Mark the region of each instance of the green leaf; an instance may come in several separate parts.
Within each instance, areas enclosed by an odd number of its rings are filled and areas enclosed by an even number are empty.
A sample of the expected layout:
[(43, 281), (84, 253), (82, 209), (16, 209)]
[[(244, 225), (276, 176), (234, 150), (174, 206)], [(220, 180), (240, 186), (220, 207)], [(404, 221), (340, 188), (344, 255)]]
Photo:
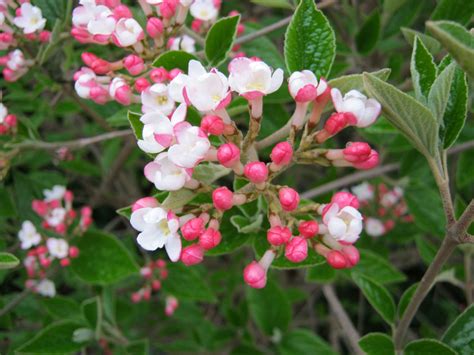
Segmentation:
[(446, 331), (442, 338), (442, 341), (451, 347), (461, 355), (469, 355), (474, 353), (474, 305), (471, 305), (460, 315), (453, 322)]
[(356, 35), (355, 40), (356, 46), (358, 51), (363, 54), (368, 54), (373, 51), (376, 46), (379, 39), (381, 26), (381, 20), (379, 11), (375, 10), (372, 14), (367, 17)]
[(381, 103), (384, 115), (391, 123), (403, 133), (406, 137), (420, 152), (426, 156), (435, 156), (437, 151), (438, 143), (438, 125), (432, 113), (424, 106), (413, 98), (399, 90), (395, 87), (368, 73), (364, 73), (364, 85), (368, 94), (373, 97)]
[(140, 119), (142, 115), (139, 113), (128, 111), (128, 120), (132, 129), (137, 140), (141, 140), (143, 138), (142, 134), (144, 125), (140, 120)]
[[(399, 33), (401, 27), (409, 27), (417, 19), (420, 12), (422, 8), (424, 3), (423, 1), (397, 0), (388, 1), (393, 2), (397, 4), (395, 6), (391, 6), (393, 11), (384, 28), (383, 37), (389, 37)], [(384, 2), (384, 8), (385, 6), (385, 1)]]
[(80, 278), (86, 282), (94, 284), (109, 284), (117, 282), (130, 275), (138, 272), (138, 266), (133, 259), (126, 248), (113, 236), (97, 231), (88, 231), (82, 236), (77, 238), (76, 244), (80, 251), (79, 257), (71, 260), (71, 270)]
[(11, 196), (10, 192), (5, 188), (4, 187), (0, 187), (0, 217), (14, 217), (16, 213), (15, 212), (15, 207), (13, 202)]
[(169, 71), (176, 68), (180, 69), (184, 72), (188, 72), (188, 63), (192, 60), (199, 60), (195, 56), (187, 52), (174, 50), (175, 51), (168, 51), (160, 55), (153, 63), (153, 67), (162, 67)]
[(460, 155), (457, 166), (456, 183), (459, 188), (470, 187), (474, 182), (474, 154), (471, 152), (467, 152)]
[(10, 269), (16, 267), (20, 262), (18, 258), (12, 254), (5, 252), (1, 252), (0, 255), (0, 270), (6, 269)]
[(255, 289), (250, 287), (246, 287), (246, 295), (250, 314), (261, 331), (267, 335), (271, 336), (276, 331), (284, 331), (287, 329), (291, 319), (291, 308), (290, 303), (286, 295), (276, 283), (269, 281), (264, 289)]
[(205, 41), (205, 53), (210, 66), (216, 67), (223, 63), (232, 49), (237, 32), (237, 28), (240, 21), (240, 15), (236, 16), (226, 17), (215, 22), (208, 32)]
[(206, 184), (210, 184), (224, 176), (228, 175), (232, 170), (227, 168), (219, 164), (207, 163), (202, 163), (195, 167), (194, 169), (192, 177), (197, 180), (202, 182)]
[(472, 78), (474, 78), (474, 62), (472, 59), (474, 56), (474, 36), (468, 32), (465, 28), (455, 22), (445, 21), (428, 21), (426, 26), (435, 38), (442, 44), (458, 63), (467, 73)]
[(236, 228), (239, 233), (248, 234), (258, 232), (261, 228), (263, 220), (263, 214), (259, 214), (252, 220), (247, 217), (240, 215), (235, 215), (231, 216), (230, 221), (235, 228)]
[(456, 352), (448, 346), (437, 340), (433, 339), (422, 339), (416, 340), (411, 342), (405, 347), (404, 352), (405, 355), (456, 355)]
[(279, 354), (284, 355), (304, 354), (321, 355), (336, 355), (337, 353), (332, 349), (328, 343), (308, 329), (296, 329), (284, 335), (281, 341), (278, 345), (277, 350)]
[(356, 272), (352, 272), (351, 275), (354, 281), (358, 286), (366, 297), (368, 301), (387, 323), (393, 324), (395, 318), (396, 310), (395, 304), (393, 298), (389, 292), (386, 288), (375, 281), (367, 277)]
[(318, 78), (322, 76), (326, 78), (329, 74), (335, 57), (336, 46), (335, 41), (335, 35), (333, 30), (324, 14), (317, 8), (313, 0), (301, 0), (287, 29), (285, 39), (284, 52), (286, 64), (290, 73), (295, 71), (310, 70), (315, 73)]
[(436, 255), (437, 249), (432, 243), (428, 241), (426, 237), (422, 235), (416, 235), (415, 238), (416, 245), (421, 258), (426, 265), (430, 265)]
[(402, 318), (403, 315), (415, 292), (418, 286), (418, 283), (415, 283), (405, 290), (400, 299), (398, 306), (398, 318)]
[(415, 94), (418, 100), (425, 102), (430, 92), (430, 90), (437, 75), (437, 69), (432, 56), (422, 42), (416, 35), (414, 42), (410, 67)]
[[(335, 88), (339, 89), (343, 94), (351, 90), (365, 91), (364, 87), (363, 74), (351, 74), (349, 75), (341, 76), (337, 78), (330, 80), (328, 83), (331, 88)], [(391, 70), (387, 68), (374, 72), (370, 73), (379, 78), (384, 81), (385, 81), (389, 78)]]
[(216, 297), (203, 276), (198, 273), (194, 268), (187, 267), (180, 263), (174, 263), (172, 264), (168, 264), (168, 281), (163, 282), (163, 289), (166, 293), (174, 295), (179, 299), (183, 299), (207, 302), (216, 302)]
[(403, 35), (409, 44), (413, 47), (415, 40), (415, 38), (418, 37), (426, 48), (427, 48), (432, 55), (436, 54), (442, 49), (441, 44), (437, 40), (430, 36), (418, 31), (411, 29), (403, 27), (401, 30)]
[(147, 339), (143, 339), (145, 340), (135, 341), (130, 343), (125, 347), (126, 353), (128, 355), (146, 355), (150, 354), (149, 345), (149, 340)]
[(75, 301), (73, 299), (57, 295), (52, 298), (43, 298), (42, 301), (43, 306), (45, 307), (47, 311), (52, 317), (61, 319), (76, 318), (82, 318), (81, 311), (79, 304)]
[(443, 121), (449, 100), (450, 92), (453, 81), (456, 65), (455, 63), (451, 63), (441, 72), (434, 82), (429, 93), (428, 100), (428, 106), (437, 120), (440, 127), (444, 127), (444, 121)]
[(335, 279), (336, 275), (336, 270), (326, 263), (322, 263), (307, 269), (305, 279), (308, 282), (323, 283), (327, 283), (331, 282)]
[(364, 350), (367, 355), (391, 355), (395, 353), (394, 345), (392, 340), (387, 334), (375, 332), (376, 333), (370, 333), (364, 336), (359, 340), (359, 344), (362, 350)]
[(82, 302), (81, 307), (82, 313), (84, 317), (87, 321), (90, 327), (95, 330), (96, 337), (99, 337), (101, 333), (103, 318), (103, 311), (101, 302), (98, 296), (86, 300)]
[(289, 1), (290, 0), (251, 0), (252, 3), (263, 6), (277, 8), (290, 9), (294, 8), (293, 7)]
[(357, 272), (361, 274), (368, 275), (375, 281), (382, 284), (392, 283), (405, 281), (406, 277), (403, 273), (398, 270), (384, 258), (369, 250), (363, 249), (359, 249), (360, 253), (360, 260), (358, 264), (350, 270)]
[(472, 1), (458, 0), (440, 0), (437, 5), (431, 16), (431, 20), (435, 21), (438, 20), (449, 20), (458, 22), (464, 25), (468, 23), (471, 18), (474, 11), (474, 4)]
[(15, 354), (19, 355), (26, 354), (66, 354), (79, 351), (84, 345), (73, 341), (73, 332), (80, 327), (80, 324), (70, 321), (63, 321), (48, 325), (48, 326), (41, 330), (30, 340), (15, 350)]
[[(436, 188), (430, 184), (427, 184), (422, 181), (411, 179), (409, 185), (406, 189), (404, 195), (410, 212), (413, 216), (416, 225), (423, 230), (439, 236), (443, 235), (445, 230), (445, 219), (441, 199), (439, 194)], [(419, 202), (423, 200), (423, 204)]]
[(440, 138), (444, 140), (443, 148), (447, 149), (455, 143), (465, 124), (467, 115), (468, 93), (467, 76), (459, 67), (456, 67), (449, 95), (449, 99), (445, 111), (443, 119), (444, 125), (443, 129), (440, 132)]

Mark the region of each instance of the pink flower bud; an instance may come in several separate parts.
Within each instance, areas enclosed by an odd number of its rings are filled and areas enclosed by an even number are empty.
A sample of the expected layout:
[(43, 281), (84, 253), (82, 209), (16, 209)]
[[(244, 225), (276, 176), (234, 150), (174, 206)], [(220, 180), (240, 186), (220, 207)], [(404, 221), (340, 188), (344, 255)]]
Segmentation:
[(123, 64), (125, 68), (130, 74), (135, 76), (140, 74), (141, 73), (145, 70), (145, 67), (143, 59), (136, 55), (132, 54), (129, 55), (123, 59)]
[(187, 266), (189, 266), (201, 263), (203, 259), (204, 255), (204, 250), (200, 245), (196, 244), (183, 248), (181, 255), (181, 261)]
[(183, 73), (182, 70), (181, 70), (177, 68), (173, 69), (168, 73), (168, 79), (171, 81), (172, 80), (180, 74)]
[(47, 253), (48, 251), (47, 247), (45, 246), (40, 246), (36, 248), (36, 253), (39, 255), (43, 255)]
[(80, 212), (82, 217), (88, 217), (92, 216), (92, 208), (89, 206), (84, 206), (86, 207), (82, 207), (81, 212)]
[(300, 237), (295, 237), (290, 240), (286, 246), (285, 251), (285, 257), (289, 260), (295, 263), (301, 262), (307, 258), (308, 252), (308, 248), (307, 239)]
[(265, 163), (256, 161), (257, 162), (251, 162), (246, 164), (244, 168), (244, 174), (252, 183), (259, 184), (265, 182), (268, 178), (268, 169)]
[(201, 27), (203, 23), (203, 21), (198, 19), (194, 19), (191, 24), (191, 27), (194, 32), (199, 33), (201, 29)]
[(336, 269), (342, 269), (346, 267), (347, 265), (347, 260), (343, 254), (339, 251), (335, 250), (331, 250), (327, 255), (327, 261), (330, 266)]
[(46, 258), (42, 258), (41, 260), (40, 258), (40, 263), (43, 268), (49, 268), (49, 267), (51, 264), (51, 259)]
[(136, 201), (132, 206), (132, 212), (134, 212), (139, 209), (144, 208), (151, 208), (158, 207), (159, 204), (155, 197), (145, 197)]
[(221, 241), (221, 234), (219, 231), (212, 228), (207, 228), (204, 232), (199, 238), (199, 245), (205, 249), (205, 250), (209, 250), (212, 249), (218, 245)]
[(143, 300), (148, 301), (150, 300), (151, 296), (151, 292), (150, 288), (144, 288), (143, 291), (143, 295), (142, 293), (143, 299)]
[(348, 245), (343, 247), (341, 251), (345, 257), (347, 262), (346, 268), (347, 267), (353, 267), (357, 265), (360, 259), (360, 254), (357, 248), (351, 245)]
[(41, 216), (45, 216), (46, 215), (48, 211), (48, 207), (47, 203), (41, 200), (33, 200), (32, 203), (32, 208), (35, 212), (36, 213)]
[(291, 161), (293, 156), (293, 149), (290, 143), (285, 141), (286, 142), (281, 142), (274, 146), (270, 155), (271, 161), (277, 165), (282, 166), (288, 165)]
[(112, 70), (111, 65), (108, 61), (102, 59), (93, 54), (88, 52), (83, 52), (85, 53), (82, 53), (81, 57), (84, 63), (89, 67), (97, 74), (105, 74), (111, 71)]
[(161, 281), (159, 280), (153, 280), (152, 283), (152, 288), (155, 292), (156, 291), (160, 290), (162, 285), (161, 286)]
[(152, 70), (151, 69), (150, 76), (151, 80), (155, 83), (161, 83), (167, 80), (168, 78), (168, 71), (165, 69), (161, 67), (160, 68), (156, 68)]
[(71, 246), (69, 249), (68, 253), (71, 258), (77, 258), (79, 255), (79, 249), (75, 246)]
[(132, 293), (131, 298), (132, 303), (138, 303), (140, 302), (142, 298), (141, 293), (137, 292), (133, 292), (135, 293)]
[(51, 32), (46, 30), (42, 31), (41, 31), (38, 38), (39, 38), (39, 41), (43, 43), (49, 42), (51, 38)]
[(66, 232), (67, 228), (65, 224), (66, 223), (62, 223), (58, 224), (55, 228), (55, 231), (59, 234), (64, 234)]
[(237, 28), (237, 36), (238, 36), (242, 35), (245, 31), (245, 25), (244, 25), (240, 23), (239, 24)]
[(267, 238), (268, 242), (272, 245), (277, 246), (287, 243), (290, 239), (292, 235), (292, 234), (289, 228), (280, 226), (276, 226), (271, 228), (267, 231)]
[(90, 89), (90, 98), (95, 102), (98, 104), (105, 104), (109, 99), (108, 91), (103, 87), (98, 85), (97, 85)]
[(113, 17), (117, 20), (121, 19), (122, 18), (132, 18), (133, 16), (132, 12), (131, 11), (127, 6), (123, 5), (118, 5), (120, 6), (115, 7), (113, 11)]
[(225, 129), (225, 125), (223, 121), (219, 116), (211, 115), (205, 115), (202, 120), (200, 127), (205, 133), (218, 136), (223, 134)]
[(360, 205), (360, 204), (356, 196), (348, 192), (341, 191), (333, 195), (331, 199), (331, 203), (336, 203), (339, 207), (341, 209), (347, 206), (350, 206), (356, 209), (358, 209)]
[(156, 262), (156, 266), (161, 269), (166, 267), (166, 261), (162, 259), (158, 259)]
[(281, 205), (283, 209), (284, 210), (288, 212), (295, 210), (298, 206), (300, 199), (299, 195), (297, 191), (293, 189), (288, 187), (284, 187), (279, 190), (279, 200)]
[(225, 167), (229, 168), (233, 167), (236, 163), (240, 161), (240, 150), (235, 144), (231, 143), (227, 143), (220, 146), (217, 151), (217, 158), (220, 164), (224, 166)]
[(369, 157), (372, 150), (368, 143), (362, 142), (355, 142), (350, 144), (343, 150), (344, 158), (345, 160), (353, 163), (357, 163), (366, 161)]
[(141, 276), (147, 279), (151, 277), (153, 273), (151, 268), (147, 267), (142, 267), (140, 270), (140, 272)]
[(127, 106), (131, 104), (132, 93), (131, 88), (129, 85), (123, 85), (116, 89), (115, 94), (115, 100), (121, 104)]
[(66, 267), (70, 265), (70, 259), (66, 258), (64, 258), (60, 260), (60, 264), (62, 267)]
[(353, 164), (355, 168), (365, 170), (371, 169), (375, 167), (379, 164), (379, 155), (377, 151), (373, 150), (372, 150), (367, 160), (363, 162)]
[(3, 135), (7, 133), (8, 131), (8, 127), (6, 125), (0, 124), (0, 135)]
[(226, 187), (220, 187), (216, 189), (215, 189), (212, 194), (212, 198), (214, 206), (219, 210), (224, 211), (231, 209), (233, 206), (233, 192), (231, 191)]
[(330, 135), (334, 135), (338, 133), (343, 129), (349, 124), (355, 124), (357, 121), (356, 117), (353, 114), (349, 113), (334, 113), (329, 117), (324, 126), (324, 128)]
[(151, 38), (156, 38), (162, 35), (164, 30), (163, 22), (158, 18), (156, 17), (152, 17), (150, 18), (149, 18), (147, 23), (146, 26), (146, 30), (148, 34)]
[(160, 4), (159, 5), (160, 13), (164, 19), (169, 19), (175, 15), (176, 9), (178, 4), (176, 1), (170, 0), (163, 0), (164, 1)]
[(309, 239), (314, 237), (318, 234), (319, 230), (319, 224), (315, 221), (304, 221), (299, 224), (298, 229), (299, 232), (304, 238)]
[(142, 78), (137, 79), (134, 85), (135, 90), (139, 93), (141, 93), (151, 86), (151, 85), (147, 79), (142, 77)]
[(192, 218), (184, 224), (181, 228), (181, 232), (184, 239), (190, 241), (194, 240), (204, 233), (205, 229), (205, 223), (203, 219), (201, 218)]
[(68, 190), (67, 190), (64, 195), (64, 200), (69, 203), (73, 203), (72, 202), (74, 198), (74, 195), (72, 191)]
[(246, 284), (253, 288), (261, 289), (265, 287), (267, 280), (266, 269), (256, 261), (252, 261), (250, 264), (245, 267), (243, 274), (244, 280)]

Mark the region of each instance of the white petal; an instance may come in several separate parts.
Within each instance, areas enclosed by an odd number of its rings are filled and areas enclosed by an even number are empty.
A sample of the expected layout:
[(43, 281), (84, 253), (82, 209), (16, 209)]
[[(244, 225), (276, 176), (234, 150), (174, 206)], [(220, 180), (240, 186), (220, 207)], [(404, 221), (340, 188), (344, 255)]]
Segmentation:
[(148, 207), (144, 208), (142, 208), (137, 210), (132, 213), (130, 220), (130, 222), (133, 228), (139, 231), (144, 231), (147, 226), (147, 224), (144, 220), (144, 215), (149, 212), (152, 209)]
[(271, 79), (271, 83), (269, 91), (266, 93), (268, 94), (272, 93), (278, 90), (281, 86), (283, 82), (284, 77), (284, 73), (282, 69), (278, 68), (273, 74), (272, 78)]
[(181, 245), (181, 240), (178, 234), (176, 234), (171, 237), (170, 236), (165, 246), (165, 248), (168, 255), (171, 261), (175, 262), (179, 260), (181, 252), (182, 244)]

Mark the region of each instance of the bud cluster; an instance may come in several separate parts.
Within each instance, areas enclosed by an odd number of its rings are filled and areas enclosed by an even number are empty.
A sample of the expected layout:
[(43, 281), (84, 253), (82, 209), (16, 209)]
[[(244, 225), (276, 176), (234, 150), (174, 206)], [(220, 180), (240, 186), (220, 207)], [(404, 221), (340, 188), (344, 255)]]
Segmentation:
[(1, 102), (0, 105), (0, 135), (13, 134), (15, 133), (17, 124), (17, 118), (14, 114), (10, 114), (9, 115), (8, 110)]
[(76, 246), (70, 245), (69, 240), (73, 237), (81, 234), (86, 231), (92, 222), (92, 211), (90, 207), (86, 206), (81, 209), (79, 215), (73, 208), (73, 194), (63, 186), (56, 185), (52, 189), (43, 191), (44, 200), (34, 200), (31, 207), (42, 220), (41, 228), (37, 228), (33, 222), (27, 220), (22, 223), (22, 227), (18, 234), (21, 249), (28, 250), (27, 256), (23, 262), (27, 272), (28, 278), (26, 286), (36, 292), (45, 296), (53, 297), (55, 293), (55, 287), (53, 281), (47, 279), (47, 272), (57, 259), (60, 266), (65, 267), (69, 266), (71, 258), (79, 257), (79, 250)]
[(26, 74), (29, 68), (34, 65), (34, 59), (26, 59), (22, 50), (18, 49), (10, 49), (18, 46), (20, 42), (36, 42), (44, 43), (49, 42), (51, 35), (49, 31), (44, 30), (47, 20), (43, 18), (41, 9), (25, 1), (19, 1), (20, 5), (15, 0), (2, 2), (0, 5), (0, 50), (10, 50), (6, 55), (0, 57), (0, 66), (4, 67), (2, 73), (6, 81), (12, 82), (17, 80), (21, 77)]
[(151, 260), (145, 266), (140, 269), (140, 274), (142, 278), (144, 283), (140, 289), (131, 295), (131, 299), (133, 303), (137, 303), (143, 301), (149, 301), (153, 293), (157, 293), (162, 287), (162, 283), (168, 276), (168, 271), (166, 267), (166, 261), (161, 259), (157, 259), (156, 261)]

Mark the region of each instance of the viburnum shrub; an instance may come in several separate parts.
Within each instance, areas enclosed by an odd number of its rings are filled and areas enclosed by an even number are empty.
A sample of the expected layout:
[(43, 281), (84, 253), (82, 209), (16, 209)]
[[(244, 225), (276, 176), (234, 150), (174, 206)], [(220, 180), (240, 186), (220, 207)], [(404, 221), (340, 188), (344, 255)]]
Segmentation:
[(474, 73), (473, 4), (460, 0), (393, 1), (233, 0), (0, 0), (0, 64), (2, 68), (0, 119), (0, 251), (0, 352), (8, 354), (98, 354), (214, 353), (237, 354), (473, 354), (474, 291), (472, 257), (474, 208), (472, 171), (474, 139), (469, 90)]

